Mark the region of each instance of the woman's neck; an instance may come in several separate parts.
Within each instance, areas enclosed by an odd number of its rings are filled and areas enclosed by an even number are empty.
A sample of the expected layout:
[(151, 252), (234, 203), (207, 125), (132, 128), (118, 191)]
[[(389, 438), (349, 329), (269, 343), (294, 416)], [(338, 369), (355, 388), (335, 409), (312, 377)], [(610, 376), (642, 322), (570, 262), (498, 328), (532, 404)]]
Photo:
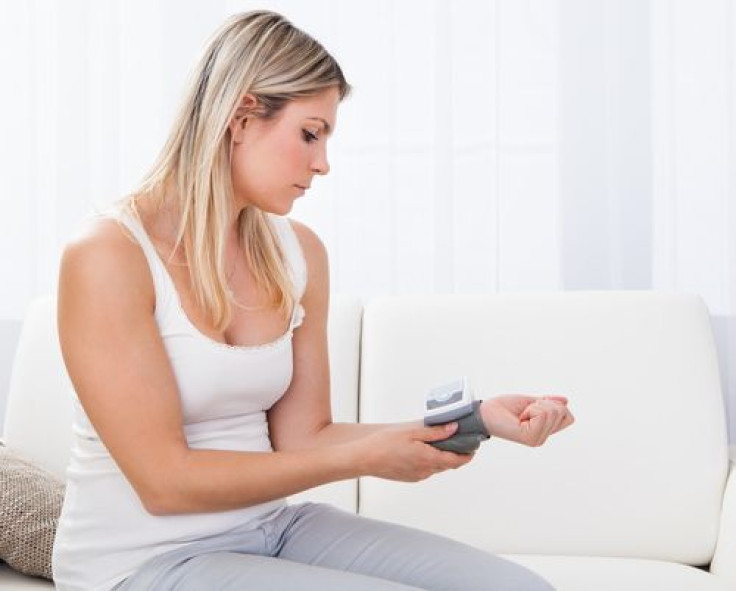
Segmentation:
[[(174, 254), (173, 260), (184, 262), (186, 258), (184, 254), (184, 245), (180, 244), (175, 248), (180, 228), (181, 220), (180, 208), (175, 195), (172, 191), (168, 191), (164, 194), (146, 193), (136, 197), (136, 205), (143, 224), (151, 239), (169, 255)], [(226, 260), (240, 253), (240, 233), (238, 213), (232, 215), (228, 225), (228, 233), (226, 243)]]

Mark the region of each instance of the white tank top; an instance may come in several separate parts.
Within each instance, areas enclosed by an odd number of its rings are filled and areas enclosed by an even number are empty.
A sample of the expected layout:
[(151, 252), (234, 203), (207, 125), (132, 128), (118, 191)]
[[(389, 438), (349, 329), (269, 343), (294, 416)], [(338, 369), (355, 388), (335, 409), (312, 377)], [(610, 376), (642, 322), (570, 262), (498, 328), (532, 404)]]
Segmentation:
[[(290, 383), (293, 369), (292, 332), (302, 321), (305, 312), (299, 302), (306, 286), (306, 265), (298, 239), (287, 219), (273, 215), (267, 215), (279, 238), (296, 291), (296, 303), (287, 332), (270, 343), (253, 346), (232, 346), (214, 341), (195, 328), (183, 311), (173, 281), (140, 222), (132, 217), (121, 214), (116, 217), (130, 230), (139, 243), (148, 261), (155, 290), (155, 317), (176, 378), (182, 407), (185, 434), (190, 448), (265, 452), (272, 451), (265, 412), (283, 395)], [(256, 527), (264, 516), (285, 505), (283, 499), (241, 509), (220, 512), (166, 516), (153, 516), (144, 509), (139, 498), (100, 440), (75, 395), (74, 441), (67, 473), (67, 489), (54, 545), (53, 575), (59, 591), (108, 591), (152, 557), (191, 542), (251, 523)]]

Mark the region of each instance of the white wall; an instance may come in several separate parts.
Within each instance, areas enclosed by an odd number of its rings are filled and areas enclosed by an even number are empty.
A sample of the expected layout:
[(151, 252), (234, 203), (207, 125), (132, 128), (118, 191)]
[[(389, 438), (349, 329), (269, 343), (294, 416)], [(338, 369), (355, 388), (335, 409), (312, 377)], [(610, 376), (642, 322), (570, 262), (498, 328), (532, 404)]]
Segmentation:
[[(278, 10), (321, 41), (340, 61), (356, 93), (340, 109), (337, 132), (330, 150), (332, 174), (317, 180), (308, 197), (298, 202), (293, 214), (320, 232), (330, 253), (334, 289), (367, 297), (386, 293), (596, 289), (673, 289), (701, 293), (713, 314), (727, 398), (736, 409), (736, 192), (734, 88), (736, 62), (734, 0), (376, 0), (368, 3), (331, 0), (249, 2), (150, 0), (7, 1), (0, 6), (0, 66), (6, 77), (0, 97), (0, 174), (5, 215), (0, 220), (0, 271), (5, 279), (0, 297), (0, 321), (19, 321), (30, 298), (54, 290), (59, 251), (89, 208), (102, 207), (132, 187), (160, 146), (188, 72), (205, 37), (231, 12), (263, 7)], [(0, 332), (0, 381), (13, 334)], [(731, 434), (736, 436), (736, 416), (731, 416)]]

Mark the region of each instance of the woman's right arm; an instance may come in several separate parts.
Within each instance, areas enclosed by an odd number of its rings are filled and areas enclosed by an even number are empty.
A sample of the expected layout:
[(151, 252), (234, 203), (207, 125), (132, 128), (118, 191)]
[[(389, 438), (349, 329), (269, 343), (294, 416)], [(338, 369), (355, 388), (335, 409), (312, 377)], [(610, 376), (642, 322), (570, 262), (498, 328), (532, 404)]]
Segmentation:
[[(410, 454), (406, 468), (396, 467), (397, 479), (418, 480), (451, 466), (450, 458), (425, 445), (417, 449), (415, 438), (444, 439), (448, 434), (438, 429), (412, 428), (372, 441), (359, 441), (317, 449), (282, 452), (244, 452), (190, 449), (186, 441), (176, 382), (154, 317), (155, 295), (148, 264), (139, 246), (112, 220), (98, 221), (90, 230), (66, 248), (61, 261), (58, 300), (58, 318), (60, 341), (65, 364), (82, 406), (101, 439), (147, 509), (156, 515), (225, 510), (248, 506), (287, 496), (325, 483), (366, 475), (372, 471), (360, 462), (365, 445), (405, 446)], [(390, 448), (383, 457), (391, 458)]]

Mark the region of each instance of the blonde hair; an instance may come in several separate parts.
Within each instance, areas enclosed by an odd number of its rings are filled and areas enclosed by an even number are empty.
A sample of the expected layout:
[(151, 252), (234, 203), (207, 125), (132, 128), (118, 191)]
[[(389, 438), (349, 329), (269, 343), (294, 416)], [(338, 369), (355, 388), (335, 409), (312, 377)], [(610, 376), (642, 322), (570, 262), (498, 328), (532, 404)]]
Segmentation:
[[(170, 184), (176, 194), (179, 217), (177, 235), (172, 254), (183, 244), (191, 284), (198, 304), (210, 314), (214, 325), (222, 331), (231, 321), (234, 299), (228, 286), (225, 265), (225, 244), (233, 195), (230, 168), (230, 123), (245, 93), (254, 94), (259, 102), (252, 115), (266, 120), (275, 118), (290, 100), (314, 95), (328, 88), (337, 87), (341, 101), (352, 91), (335, 59), (313, 38), (293, 25), (281, 15), (271, 11), (257, 10), (231, 16), (210, 39), (192, 75), (185, 98), (163, 149), (138, 188), (121, 203), (126, 210), (137, 216), (136, 197), (150, 193), (161, 204)], [(259, 286), (269, 295), (272, 305), (285, 315), (293, 308), (295, 296), (283, 252), (265, 213), (254, 207), (246, 207), (238, 217), (239, 235), (246, 259)]]

